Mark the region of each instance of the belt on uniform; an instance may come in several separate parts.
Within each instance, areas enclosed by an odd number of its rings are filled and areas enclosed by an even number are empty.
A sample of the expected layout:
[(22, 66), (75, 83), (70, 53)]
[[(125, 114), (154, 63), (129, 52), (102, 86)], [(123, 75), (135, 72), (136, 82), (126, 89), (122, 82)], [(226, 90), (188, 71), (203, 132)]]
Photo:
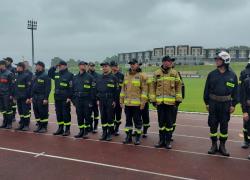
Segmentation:
[(76, 97), (87, 97), (91, 94), (84, 92), (75, 92), (74, 95)]
[(224, 102), (231, 101), (231, 95), (225, 96), (219, 96), (212, 94), (210, 94), (209, 97), (211, 99), (218, 102)]
[(109, 93), (102, 93), (98, 94), (98, 97), (101, 99), (109, 98), (113, 98), (113, 94)]

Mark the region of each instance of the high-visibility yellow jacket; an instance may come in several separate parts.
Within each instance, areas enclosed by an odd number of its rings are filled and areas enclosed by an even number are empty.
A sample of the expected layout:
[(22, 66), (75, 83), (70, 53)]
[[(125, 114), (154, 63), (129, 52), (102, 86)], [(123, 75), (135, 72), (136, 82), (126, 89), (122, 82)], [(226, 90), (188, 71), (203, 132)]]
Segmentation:
[(128, 72), (127, 74), (126, 72), (124, 79), (120, 95), (120, 102), (122, 105), (129, 106), (139, 106), (143, 108), (148, 99), (148, 95), (147, 78), (145, 74), (141, 72)]
[(165, 70), (161, 68), (154, 73), (152, 82), (150, 86), (149, 95), (151, 103), (152, 102), (156, 102), (159, 106), (159, 104), (174, 105), (177, 103), (175, 102), (181, 102), (182, 100), (181, 87), (181, 81), (180, 77), (178, 73), (175, 69), (171, 68), (167, 70)]

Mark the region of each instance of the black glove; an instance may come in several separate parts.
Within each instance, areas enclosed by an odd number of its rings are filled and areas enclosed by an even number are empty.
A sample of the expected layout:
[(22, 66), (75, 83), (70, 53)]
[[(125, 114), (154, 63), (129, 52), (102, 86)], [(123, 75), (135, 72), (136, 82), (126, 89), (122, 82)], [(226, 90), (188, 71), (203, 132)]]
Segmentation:
[(175, 106), (178, 107), (179, 107), (179, 106), (181, 102), (176, 102)]

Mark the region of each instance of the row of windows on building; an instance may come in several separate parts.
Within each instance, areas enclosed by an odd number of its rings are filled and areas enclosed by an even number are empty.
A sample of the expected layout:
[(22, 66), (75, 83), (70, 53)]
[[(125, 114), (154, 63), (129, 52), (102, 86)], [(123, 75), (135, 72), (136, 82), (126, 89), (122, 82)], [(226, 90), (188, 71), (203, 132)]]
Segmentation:
[(139, 52), (124, 53), (120, 53), (118, 54), (119, 62), (122, 63), (126, 63), (130, 60), (134, 58), (138, 60), (140, 62), (146, 63), (159, 62), (163, 56), (169, 55), (170, 57), (174, 57), (182, 63), (184, 63), (187, 61), (193, 61), (194, 64), (206, 61), (212, 60), (220, 50), (224, 50), (228, 52), (231, 56), (233, 60), (238, 61), (243, 61), (247, 59), (248, 59), (250, 52), (250, 47), (243, 46), (226, 48), (216, 48), (206, 49), (201, 46), (200, 46), (178, 45), (180, 46), (166, 46), (163, 48), (155, 48), (152, 50), (145, 51)]

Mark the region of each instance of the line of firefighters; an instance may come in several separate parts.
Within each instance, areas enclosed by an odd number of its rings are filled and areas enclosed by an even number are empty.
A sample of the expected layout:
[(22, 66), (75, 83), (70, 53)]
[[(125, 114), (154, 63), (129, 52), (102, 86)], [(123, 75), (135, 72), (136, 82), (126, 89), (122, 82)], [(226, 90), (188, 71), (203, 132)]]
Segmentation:
[[(133, 142), (134, 135), (134, 145), (140, 145), (141, 137), (147, 137), (147, 131), (150, 126), (149, 113), (149, 102), (157, 109), (159, 130), (159, 142), (154, 147), (171, 149), (172, 136), (176, 126), (176, 119), (178, 108), (184, 97), (185, 87), (179, 72), (173, 68), (175, 59), (168, 56), (162, 57), (162, 66), (150, 76), (143, 72), (140, 67), (141, 66), (136, 59), (132, 59), (129, 63), (131, 68), (124, 76), (119, 70), (117, 62), (101, 62), (102, 74), (98, 74), (95, 70), (95, 64), (83, 61), (79, 62), (79, 73), (75, 75), (68, 71), (67, 64), (65, 61), (61, 61), (55, 66), (50, 68), (47, 74), (45, 71), (45, 64), (39, 60), (36, 64), (36, 71), (34, 75), (27, 69), (27, 65), (22, 62), (18, 63), (16, 68), (12, 67), (12, 58), (6, 58), (0, 62), (0, 109), (3, 116), (3, 122), (0, 128), (12, 129), (12, 123), (15, 119), (17, 105), (18, 111), (20, 118), (19, 127), (15, 130), (28, 131), (30, 122), (31, 112), (31, 104), (33, 104), (34, 115), (37, 122), (37, 128), (34, 132), (39, 133), (43, 133), (47, 132), (49, 113), (49, 97), (51, 89), (51, 79), (53, 79), (55, 84), (54, 90), (55, 108), (57, 119), (58, 128), (54, 135), (58, 135), (69, 136), (71, 123), (71, 103), (75, 106), (77, 117), (79, 132), (74, 138), (88, 138), (88, 132), (97, 133), (99, 117), (99, 111), (101, 117), (102, 135), (100, 140), (111, 141), (113, 135), (118, 136), (121, 119), (122, 109), (124, 109), (126, 119), (125, 128), (126, 137), (123, 143), (128, 144)], [(225, 146), (226, 141), (228, 137), (228, 123), (237, 103), (241, 100), (244, 124), (244, 142), (241, 148), (248, 148), (250, 145), (250, 122), (249, 118), (250, 108), (250, 63), (247, 65), (245, 70), (241, 72), (241, 82), (239, 87), (237, 77), (229, 66), (231, 59), (229, 53), (221, 51), (215, 58), (216, 69), (208, 74), (204, 92), (204, 102), (209, 113), (208, 120), (212, 145), (208, 153), (213, 154), (220, 153), (224, 156), (229, 156)], [(221, 142), (218, 149), (217, 142), (218, 137)], [(217, 132), (220, 125), (220, 133)]]

